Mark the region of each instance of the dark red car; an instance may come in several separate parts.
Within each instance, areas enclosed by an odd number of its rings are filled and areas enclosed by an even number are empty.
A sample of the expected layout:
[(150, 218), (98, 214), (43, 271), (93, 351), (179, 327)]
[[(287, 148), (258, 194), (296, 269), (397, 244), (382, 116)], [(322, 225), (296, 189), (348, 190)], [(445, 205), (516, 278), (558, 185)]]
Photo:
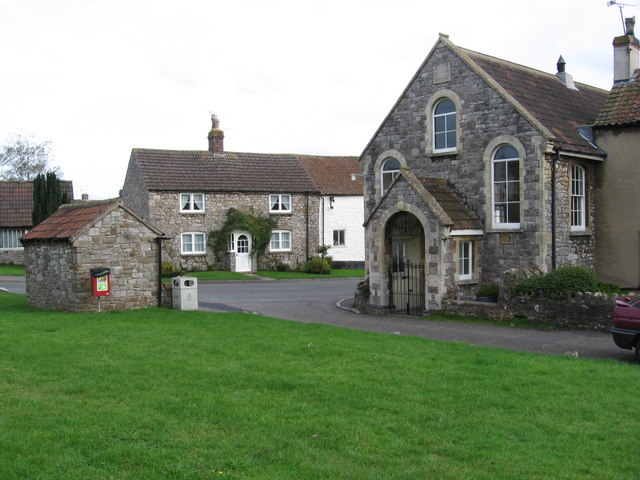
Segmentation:
[(610, 330), (613, 336), (614, 342), (618, 347), (626, 349), (635, 349), (635, 355), (636, 359), (640, 364), (640, 296), (624, 296), (616, 299), (616, 304), (613, 315), (613, 326)]

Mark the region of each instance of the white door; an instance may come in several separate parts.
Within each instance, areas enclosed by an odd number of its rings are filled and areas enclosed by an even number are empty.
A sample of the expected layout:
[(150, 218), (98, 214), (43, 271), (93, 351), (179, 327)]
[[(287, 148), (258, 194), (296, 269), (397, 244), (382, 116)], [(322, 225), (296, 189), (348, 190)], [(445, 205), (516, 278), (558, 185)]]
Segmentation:
[(251, 236), (247, 233), (240, 233), (236, 235), (236, 272), (251, 272), (251, 260), (250, 256), (251, 244)]

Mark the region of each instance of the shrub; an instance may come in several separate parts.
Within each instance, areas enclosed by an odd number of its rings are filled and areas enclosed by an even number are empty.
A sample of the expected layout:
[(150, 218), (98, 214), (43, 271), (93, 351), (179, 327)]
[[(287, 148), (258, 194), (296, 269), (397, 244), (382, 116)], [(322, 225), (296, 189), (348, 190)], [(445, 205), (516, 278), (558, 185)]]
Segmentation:
[(328, 274), (331, 272), (331, 268), (327, 260), (319, 257), (314, 257), (309, 260), (303, 267), (303, 272), (307, 273), (318, 274)]
[(535, 276), (523, 280), (514, 286), (511, 292), (515, 295), (530, 294), (540, 294), (543, 296), (554, 299), (563, 299), (570, 294), (580, 292), (594, 292), (598, 290), (598, 283), (594, 272), (590, 269), (586, 267), (581, 267), (566, 266), (557, 269), (549, 273), (543, 275)]
[(163, 261), (161, 265), (161, 271), (162, 275), (169, 275), (175, 272), (176, 270), (176, 265), (171, 262), (167, 261)]
[(483, 286), (477, 291), (476, 295), (480, 297), (487, 297), (495, 299), (499, 297), (499, 285), (492, 283), (491, 284), (487, 284)]

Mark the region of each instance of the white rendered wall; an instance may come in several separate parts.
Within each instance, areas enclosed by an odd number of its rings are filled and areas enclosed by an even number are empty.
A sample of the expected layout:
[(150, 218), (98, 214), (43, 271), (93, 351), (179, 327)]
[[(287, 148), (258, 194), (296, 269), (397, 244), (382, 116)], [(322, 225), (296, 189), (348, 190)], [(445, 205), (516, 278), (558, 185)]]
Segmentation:
[[(362, 196), (324, 196), (320, 204), (320, 243), (326, 245), (331, 245), (327, 255), (332, 256), (334, 261), (364, 261), (364, 229), (362, 225), (364, 221), (364, 202)], [(345, 230), (345, 246), (333, 246), (333, 230)], [(335, 199), (332, 203), (329, 198)]]

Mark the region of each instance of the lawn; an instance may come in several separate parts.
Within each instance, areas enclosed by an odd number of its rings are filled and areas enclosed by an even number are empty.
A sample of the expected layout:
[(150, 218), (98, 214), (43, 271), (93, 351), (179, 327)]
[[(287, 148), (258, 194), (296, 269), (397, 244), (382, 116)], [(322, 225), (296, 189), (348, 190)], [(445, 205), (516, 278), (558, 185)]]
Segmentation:
[(353, 277), (364, 278), (364, 270), (340, 269), (332, 269), (330, 273), (325, 275), (323, 274), (313, 274), (298, 272), (261, 271), (258, 271), (257, 274), (267, 277), (277, 279), (297, 279), (320, 278), (348, 278)]
[(21, 265), (6, 265), (0, 264), (0, 275), (19, 276), (25, 276), (25, 267)]
[(638, 398), (633, 386), (640, 382), (640, 367), (631, 364), (521, 353), (393, 335), (387, 335), (284, 321), (249, 314), (192, 312), (153, 309), (97, 314), (72, 314), (36, 310), (25, 306), (25, 295), (0, 294), (0, 478), (15, 479), (348, 479), (606, 479), (637, 478), (638, 429), (634, 417)]

